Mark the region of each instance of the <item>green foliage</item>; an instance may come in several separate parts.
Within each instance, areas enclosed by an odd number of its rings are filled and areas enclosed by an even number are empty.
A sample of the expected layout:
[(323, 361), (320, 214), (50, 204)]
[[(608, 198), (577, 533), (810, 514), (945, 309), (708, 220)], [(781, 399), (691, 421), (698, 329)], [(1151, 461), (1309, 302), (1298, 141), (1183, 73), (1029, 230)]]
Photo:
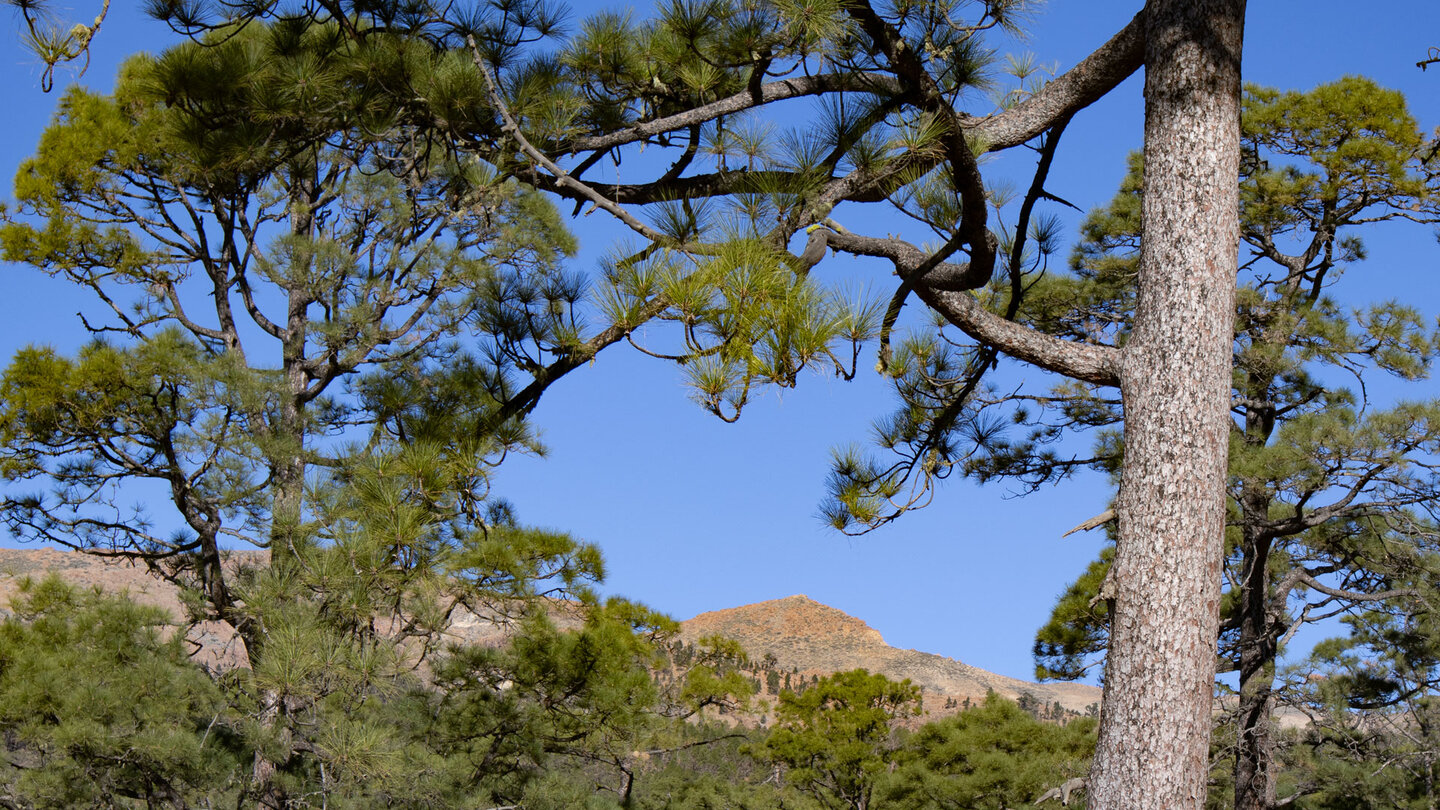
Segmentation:
[(1345, 217), (1380, 206), (1420, 213), (1431, 190), (1417, 170), (1424, 139), (1401, 94), (1363, 77), (1350, 76), (1303, 93), (1248, 86), (1242, 125), (1247, 146), (1248, 176), (1241, 189), (1246, 229), (1254, 233), (1285, 234), (1310, 231), (1324, 217)]
[[(580, 786), (587, 794), (631, 764), (637, 744), (673, 727), (651, 675), (660, 648), (675, 632), (674, 622), (634, 603), (614, 599), (604, 605), (536, 599), (534, 575), (505, 588), (499, 575), (483, 586), (472, 561), (467, 578), (453, 579), (437, 568), (399, 558), (378, 565), (357, 536), (330, 545), (303, 546), (290, 563), (242, 572), (235, 585), (245, 620), (265, 642), (250, 649), (248, 666), (214, 681), (188, 662), (179, 636), (164, 641), (161, 615), (120, 598), (82, 592), (52, 580), (29, 589), (0, 631), (0, 723), (11, 739), (14, 770), (3, 777), (12, 798), (28, 806), (65, 807), (135, 798), (165, 807), (220, 800), (251, 808), (264, 794), (294, 807), (314, 799), (332, 807), (459, 807), (529, 800), (535, 778), (567, 762), (597, 767)], [(470, 608), (505, 634), (499, 644), (438, 648), (438, 628)], [(263, 780), (251, 770), (256, 758), (274, 768)], [(537, 556), (536, 562), (551, 568), (554, 559)]]
[(30, 347), (18, 353), (0, 381), (0, 471), (8, 481), (56, 482), (55, 490), (5, 499), (4, 519), (12, 533), (85, 548), (196, 549), (195, 540), (168, 538), (151, 532), (146, 514), (132, 512), (116, 484), (120, 478), (172, 480), (185, 476), (185, 485), (176, 491), (176, 507), (198, 523), (228, 515), (252, 515), (262, 506), (250, 475), (253, 447), (227, 439), (236, 429), (237, 418), (228, 409), (207, 407), (237, 375), (232, 363), (208, 354), (178, 329), (165, 329), (146, 342), (127, 348), (95, 341), (71, 360), (48, 348)]
[[(498, 502), (483, 525), (466, 519), (473, 495), (467, 483), (473, 471), (432, 444), (422, 442), (386, 453), (349, 456), (335, 483), (314, 493), (316, 519), (288, 558), (240, 584), (244, 620), (263, 636), (247, 686), (250, 741), (278, 764), (275, 784), (288, 796), (320, 791), (334, 801), (414, 807), (464, 806), (480, 797), (520, 801), (530, 780), (560, 755), (597, 757), (630, 742), (648, 726), (656, 701), (648, 669), (660, 642), (675, 631), (672, 620), (623, 599), (597, 604), (590, 589), (604, 572), (598, 550), (568, 536), (521, 527)], [(498, 646), (456, 646), (446, 642), (452, 623), (468, 613), (505, 636)]]
[(686, 716), (694, 715), (712, 706), (722, 711), (747, 711), (750, 707), (750, 698), (758, 689), (742, 670), (748, 664), (748, 656), (737, 642), (720, 636), (711, 635), (699, 639), (680, 685), (679, 694), (670, 698), (675, 707), (671, 712)]
[[(346, 464), (314, 440), (342, 435), (371, 452), (397, 442), (427, 441), (448, 467), (449, 483), (468, 495), (448, 499), (474, 522), (483, 519), (486, 459), (537, 447), (514, 411), (501, 413), (520, 367), (536, 374), (548, 355), (575, 349), (578, 284), (559, 267), (576, 246), (547, 201), (474, 161), (457, 159), (403, 127), (404, 103), (378, 91), (399, 77), (443, 103), (456, 62), (416, 42), (376, 41), (363, 50), (348, 43), (340, 26), (291, 22), (257, 26), (126, 62), (112, 98), (73, 88), (16, 181), (17, 210), (0, 214), (3, 255), (72, 281), (94, 296), (83, 325), (107, 341), (70, 360), (40, 347), (18, 355), (5, 379), (3, 471), (42, 488), (4, 501), (4, 519), (15, 534), (85, 548), (102, 547), (164, 557), (174, 581), (201, 591), (212, 615), (225, 616), (235, 605), (220, 557), (222, 539), (270, 546), (277, 559), (302, 540), (307, 466)], [(144, 478), (166, 485), (174, 512), (135, 513), (122, 492)], [(462, 352), (454, 340), (472, 328), (483, 334), (475, 354)], [(148, 531), (152, 521), (176, 523), (185, 529), (169, 536)], [(470, 94), (456, 103), (473, 108), (483, 92), (472, 74)]]
[[(225, 615), (249, 637), (249, 668), (230, 677), (223, 704), (224, 738), (272, 766), (268, 777), (244, 770), (193, 787), (212, 796), (228, 791), (283, 797), (324, 796), (330, 807), (465, 807), (481, 795), (521, 799), (529, 777), (546, 769), (554, 755), (611, 755), (653, 724), (656, 699), (647, 666), (674, 623), (638, 605), (617, 601), (595, 606), (589, 587), (604, 573), (598, 550), (562, 535), (520, 527), (502, 504), (479, 499), (474, 465), (451, 448), (422, 440), (404, 447), (351, 454), (310, 495), (313, 519), (293, 535), (287, 553), (265, 569), (228, 571), (232, 607)], [(11, 421), (57, 445), (81, 427), (147, 419), (146, 404), (161, 414), (143, 427), (161, 438), (191, 427), (188, 413), (164, 410), (188, 399), (155, 396), (145, 387), (187, 374), (205, 382), (204, 353), (163, 352), (171, 344), (153, 340), (128, 353), (97, 343), (75, 363), (39, 349), (22, 355), (11, 369)], [(462, 649), (435, 657), (455, 611), (471, 610), (509, 627), (509, 644), (497, 649)], [(582, 629), (561, 631), (547, 615), (554, 608), (584, 621)], [(422, 664), (448, 692), (437, 693), (414, 674)], [(42, 801), (46, 789), (25, 783), (18, 791), (30, 801)], [(129, 790), (99, 780), (96, 794), (105, 798)], [(570, 607), (549, 598), (570, 595), (584, 600)], [(143, 448), (139, 426), (125, 433)], [(496, 748), (487, 756), (471, 755), (488, 744)], [(195, 346), (177, 335), (174, 346)]]
[(899, 767), (877, 792), (876, 806), (907, 809), (970, 808), (977, 810), (1000, 810), (1035, 803), (1043, 793), (1087, 772), (1095, 744), (1095, 721), (1086, 717), (1061, 726), (1041, 722), (1012, 702), (991, 693), (982, 704), (936, 722), (928, 723), (908, 737), (898, 756)]
[(794, 387), (803, 371), (829, 365), (848, 377), (854, 375), (854, 357), (837, 350), (837, 343), (857, 346), (874, 335), (879, 318), (873, 304), (836, 290), (827, 290), (815, 280), (793, 272), (793, 257), (756, 233), (725, 233), (718, 227), (703, 228), (694, 205), (660, 209), (669, 221), (659, 225), (682, 240), (720, 230), (724, 241), (693, 256), (662, 248), (608, 261), (600, 303), (606, 317), (632, 327), (652, 303), (665, 303), (664, 310), (653, 316), (682, 325), (676, 340), (642, 347), (643, 351), (680, 362), (697, 403), (729, 422), (735, 420), (750, 400), (753, 389), (763, 386)]
[(479, 778), (479, 786), (498, 799), (519, 799), (528, 781), (552, 767), (551, 755), (571, 755), (584, 759), (613, 757), (642, 731), (657, 697), (646, 666), (653, 650), (633, 633), (633, 626), (613, 609), (592, 610), (581, 627), (564, 631), (543, 614), (524, 619), (512, 644), (498, 650), (481, 647), (453, 648), (435, 663), (437, 724), (431, 733), (434, 745), (458, 759)]
[(890, 768), (899, 747), (894, 721), (920, 714), (920, 689), (906, 680), (899, 683), (861, 669), (826, 676), (800, 694), (782, 692), (776, 708), (776, 725), (756, 754), (785, 768), (786, 783), (816, 798), (826, 808), (850, 808), (864, 810), (870, 805), (877, 781)]
[(688, 729), (669, 750), (651, 754), (643, 773), (638, 773), (633, 805), (638, 810), (718, 810), (725, 808), (764, 810), (813, 810), (821, 806), (814, 799), (776, 780), (774, 767), (746, 753), (760, 744), (764, 731), (742, 732), (725, 727), (699, 726)]
[(1297, 667), (1296, 676), (1306, 676), (1296, 690), (1315, 722), (1292, 752), (1291, 768), (1307, 794), (1300, 806), (1319, 808), (1428, 808), (1440, 800), (1440, 758), (1435, 754), (1440, 737), (1437, 691), (1440, 686), (1440, 637), (1433, 612), (1425, 608), (1434, 601), (1433, 576), (1425, 568), (1394, 584), (1411, 591), (1397, 603), (1354, 612), (1343, 620), (1351, 632), (1316, 645), (1308, 661)]
[(1059, 598), (1047, 622), (1037, 631), (1033, 650), (1037, 680), (1057, 679), (1075, 680), (1083, 677), (1098, 652), (1104, 650), (1108, 643), (1109, 603), (1100, 597), (1102, 586), (1111, 569), (1115, 548), (1108, 545), (1079, 578), (1069, 585)]
[[(490, 128), (484, 83), (464, 51), (442, 52), (423, 40), (374, 35), (357, 42), (341, 21), (319, 25), (296, 20), (229, 31), (126, 64), (112, 98), (74, 89), (17, 180), (18, 210), (5, 212), (0, 244), (6, 256), (68, 279), (91, 292), (101, 313), (84, 322), (102, 341), (69, 358), (42, 347), (20, 353), (4, 378), (4, 474), (49, 489), (5, 500), (5, 519), (19, 535), (164, 559), (157, 568), (192, 591), (196, 615), (230, 620), (246, 639), (250, 668), (229, 678), (228, 729), (253, 761), (234, 779), (240, 805), (451, 806), (484, 798), (539, 802), (547, 787), (531, 780), (561, 756), (596, 766), (596, 781), (631, 772), (635, 743), (708, 706), (738, 707), (754, 688), (737, 668), (738, 650), (710, 642), (673, 693), (660, 694), (648, 670), (674, 623), (634, 603), (596, 603), (590, 587), (604, 574), (598, 550), (562, 534), (525, 529), (489, 490), (488, 467), (510, 450), (539, 450), (520, 418), (562, 366), (597, 350), (580, 314), (588, 284), (560, 266), (576, 246), (547, 200), (507, 178), (513, 159), (473, 160), (438, 145), (455, 132)], [(719, 324), (721, 305), (749, 309), (712, 330), (728, 362), (779, 379), (816, 358), (840, 323), (767, 247), (738, 245), (701, 270), (703, 279), (725, 279), (733, 290), (686, 312)], [(544, 101), (555, 75), (538, 62), (512, 78), (521, 117), (529, 124), (566, 132), (575, 106)], [(167, 536), (149, 530), (151, 517), (124, 507), (126, 489), (142, 478), (163, 483), (186, 530)], [(443, 629), (466, 610), (506, 627), (509, 641), (496, 649), (444, 648)], [(250, 571), (223, 562), (222, 544), (236, 540), (269, 547), (271, 566)], [(531, 31), (553, 26), (537, 8), (506, 18)], [(826, 313), (819, 323), (802, 318), (805, 307)], [(687, 281), (666, 282), (684, 299)], [(474, 332), (473, 352), (456, 342)]]
[(7, 764), (0, 776), (0, 792), (30, 808), (129, 805), (184, 808), (217, 787), (222, 791), (235, 781), (242, 762), (235, 738), (228, 730), (230, 715), (220, 688), (188, 660), (181, 637), (164, 631), (164, 617), (160, 610), (138, 606), (126, 598), (73, 588), (53, 576), (41, 582), (24, 582), (0, 631), (0, 726), (6, 738)]

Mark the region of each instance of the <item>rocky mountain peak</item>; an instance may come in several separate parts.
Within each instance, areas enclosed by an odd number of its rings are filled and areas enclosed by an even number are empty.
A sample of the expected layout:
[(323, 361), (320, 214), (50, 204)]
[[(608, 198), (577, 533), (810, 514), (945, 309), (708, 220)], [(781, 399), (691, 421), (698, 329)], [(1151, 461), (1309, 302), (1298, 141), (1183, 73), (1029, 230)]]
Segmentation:
[(682, 639), (693, 643), (706, 636), (719, 635), (738, 641), (753, 661), (772, 659), (778, 668), (808, 675), (823, 675), (862, 667), (898, 680), (907, 678), (924, 689), (926, 709), (933, 714), (945, 713), (983, 699), (990, 690), (1015, 700), (1027, 695), (1033, 701), (1047, 705), (1058, 702), (1071, 712), (1086, 712), (1099, 700), (1100, 689), (1082, 684), (1036, 684), (994, 674), (950, 658), (912, 650), (899, 650), (888, 645), (879, 632), (863, 621), (799, 593), (791, 596), (702, 614), (682, 623)]
[(864, 622), (837, 609), (818, 602), (801, 593), (789, 597), (700, 614), (684, 624), (686, 634), (698, 637), (718, 633), (740, 641), (752, 654), (763, 655), (762, 646), (775, 645), (789, 646), (801, 640), (816, 644), (836, 644), (885, 645), (882, 635)]

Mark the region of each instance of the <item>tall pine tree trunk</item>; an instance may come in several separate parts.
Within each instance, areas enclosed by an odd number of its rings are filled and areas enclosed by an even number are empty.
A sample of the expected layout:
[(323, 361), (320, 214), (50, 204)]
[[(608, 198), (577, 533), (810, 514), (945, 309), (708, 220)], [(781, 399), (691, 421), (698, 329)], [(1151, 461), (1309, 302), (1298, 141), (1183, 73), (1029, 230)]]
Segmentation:
[(1261, 487), (1250, 486), (1240, 494), (1242, 561), (1238, 643), (1239, 695), (1237, 707), (1235, 779), (1234, 794), (1235, 810), (1271, 810), (1276, 800), (1273, 770), (1274, 748), (1273, 726), (1275, 661), (1278, 649), (1276, 625), (1270, 609), (1272, 593), (1269, 559), (1274, 539), (1259, 528), (1268, 516), (1270, 500)]
[[(278, 407), (270, 425), (272, 440), (270, 451), (271, 489), (273, 494), (270, 547), (272, 565), (284, 562), (293, 553), (302, 519), (306, 464), (304, 449), (307, 428), (304, 413), (309, 380), (305, 368), (309, 321), (308, 308), (316, 297), (307, 280), (314, 268), (308, 266), (314, 259), (305, 258), (307, 266), (291, 268), (291, 275), (283, 285), (288, 292), (286, 316), (281, 342), (281, 370), (283, 378)], [(292, 235), (309, 240), (316, 238), (316, 225), (313, 213), (319, 194), (319, 182), (313, 164), (298, 160), (291, 170), (289, 215)]]
[(1267, 606), (1269, 592), (1266, 571), (1270, 541), (1246, 537), (1244, 582), (1240, 620), (1239, 655), (1239, 696), (1237, 708), (1234, 810), (1271, 810), (1276, 800), (1272, 769), (1274, 748), (1273, 725), (1276, 642)]
[[(284, 368), (286, 387), (272, 433), (272, 448), (278, 447), (280, 453), (271, 461), (272, 515), (269, 548), (272, 566), (295, 565), (295, 545), (302, 515), (305, 472), (303, 406), (294, 391), (297, 381), (303, 387), (303, 379), (298, 364), (291, 359), (291, 344), (287, 341)], [(251, 785), (257, 807), (267, 810), (288, 810), (293, 806), (292, 799), (276, 780), (276, 773), (294, 753), (282, 694), (270, 688), (260, 691), (259, 722), (278, 735), (280, 744), (274, 747), (283, 754), (275, 761), (263, 749), (255, 752), (251, 769)], [(254, 633), (246, 640), (250, 650), (266, 654), (264, 637)]]
[[(308, 326), (307, 309), (314, 296), (304, 281), (310, 268), (293, 268), (289, 284), (285, 328), (281, 342), (281, 370), (283, 377), (278, 406), (268, 424), (268, 444), (272, 505), (269, 547), (271, 567), (293, 566), (303, 516), (306, 461), (304, 452), (306, 435), (305, 408), (308, 379), (304, 368)], [(295, 753), (283, 695), (271, 689), (261, 690), (258, 721), (278, 736), (280, 759), (272, 759), (264, 750), (256, 750), (251, 768), (251, 790), (258, 806), (264, 810), (287, 810), (295, 804), (276, 779), (276, 773)], [(314, 238), (315, 222), (312, 213), (319, 183), (313, 176), (313, 167), (301, 163), (292, 169), (290, 196), (290, 220), (292, 235)], [(263, 635), (245, 639), (252, 649), (265, 655)]]
[(285, 385), (272, 431), (274, 457), (270, 462), (271, 487), (273, 496), (269, 545), (272, 564), (283, 564), (293, 556), (295, 543), (300, 540), (298, 533), (302, 521), (306, 463), (304, 455), (305, 435), (305, 417), (302, 397), (307, 382), (300, 364), (303, 357), (291, 357), (292, 342), (301, 343), (303, 352), (304, 325), (300, 323), (298, 341), (286, 341), (283, 365)]
[(1155, 0), (1147, 5), (1145, 163), (1139, 291), (1133, 334), (1122, 355), (1120, 378), (1125, 417), (1125, 460), (1117, 502), (1119, 533), (1113, 576), (1115, 602), (1098, 747), (1092, 771), (1089, 806), (1094, 810), (1191, 809), (1203, 807), (1206, 793), (1225, 513), (1235, 282), (1237, 273), (1240, 65), (1245, 0)]

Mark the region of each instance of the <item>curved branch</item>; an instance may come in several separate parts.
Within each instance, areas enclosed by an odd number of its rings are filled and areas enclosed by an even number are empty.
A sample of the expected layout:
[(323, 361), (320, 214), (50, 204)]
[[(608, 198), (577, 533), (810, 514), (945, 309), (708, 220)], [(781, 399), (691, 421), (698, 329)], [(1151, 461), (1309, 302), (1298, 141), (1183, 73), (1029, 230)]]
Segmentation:
[[(928, 305), (966, 334), (1015, 358), (1080, 381), (1107, 386), (1118, 386), (1119, 350), (1112, 347), (1080, 344), (1060, 339), (1007, 319), (986, 309), (968, 293), (946, 288), (946, 280), (965, 277), (965, 266), (942, 262), (915, 282), (916, 294)], [(883, 239), (833, 231), (828, 236), (829, 244), (835, 249), (854, 254), (888, 259), (894, 264), (899, 275), (907, 278), (932, 260), (930, 255), (898, 239)]]
[(509, 420), (527, 414), (533, 410), (548, 387), (563, 376), (589, 362), (603, 349), (626, 338), (636, 327), (654, 318), (671, 303), (662, 296), (658, 296), (640, 309), (633, 323), (615, 324), (601, 332), (576, 349), (565, 354), (544, 367), (535, 370), (532, 382), (514, 396), (507, 398), (491, 420), (483, 426), (481, 430), (488, 430)]
[[(1142, 66), (1145, 20), (1143, 10), (1110, 40), (1020, 104), (988, 118), (953, 114), (964, 139), (978, 152), (998, 151), (1023, 144), (1098, 100)], [(749, 190), (804, 182), (807, 178), (791, 171), (715, 172), (657, 182), (598, 186), (614, 204), (644, 204), (687, 197), (720, 196)], [(862, 168), (832, 180), (816, 198), (815, 209), (820, 219), (838, 202), (875, 202), (883, 200), (894, 178), (922, 173), (938, 164), (939, 156), (913, 156), (897, 159), (881, 172)], [(574, 152), (618, 146), (686, 126), (693, 121), (704, 121), (718, 111), (737, 111), (757, 106), (749, 90), (702, 107), (620, 132), (560, 144), (560, 148)], [(845, 78), (828, 74), (805, 81), (793, 79), (770, 83), (762, 87), (762, 103), (796, 97), (849, 90), (899, 92), (899, 80), (865, 72)], [(594, 199), (559, 179), (537, 178), (531, 180), (537, 187), (573, 199)]]
[(965, 289), (978, 288), (987, 283), (993, 273), (998, 243), (987, 227), (988, 203), (971, 138), (964, 132), (962, 120), (926, 68), (925, 64), (894, 27), (882, 20), (867, 0), (853, 0), (844, 7), (896, 69), (909, 96), (923, 109), (937, 116), (945, 126), (944, 149), (954, 190), (960, 197), (960, 216), (954, 236), (970, 248), (971, 261), (967, 264), (960, 282)]

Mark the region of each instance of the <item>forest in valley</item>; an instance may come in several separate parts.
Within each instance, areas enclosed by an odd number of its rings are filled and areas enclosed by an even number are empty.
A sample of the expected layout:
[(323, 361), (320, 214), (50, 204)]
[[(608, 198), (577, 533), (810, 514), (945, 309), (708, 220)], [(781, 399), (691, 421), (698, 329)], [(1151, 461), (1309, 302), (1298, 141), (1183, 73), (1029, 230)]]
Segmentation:
[[(672, 0), (629, 12), (564, 9), (539, 0), (150, 1), (145, 11), (170, 33), (165, 48), (126, 59), (109, 93), (57, 85), (58, 106), (0, 209), (0, 252), (9, 273), (45, 274), (77, 299), (81, 348), (66, 352), (37, 335), (0, 374), (0, 520), (11, 539), (135, 562), (182, 592), (184, 617), (51, 577), (26, 580), (0, 626), (0, 806), (11, 808), (852, 808), (1440, 808), (1440, 515), (1440, 401), (1426, 396), (1440, 338), (1423, 287), (1409, 300), (1373, 294), (1365, 242), (1381, 228), (1433, 230), (1440, 221), (1440, 146), (1401, 93), (1354, 74), (1303, 90), (1242, 83), (1243, 0), (1153, 0), (1073, 67), (1053, 71), (998, 49), (1039, 11), (1027, 0)], [(1101, 681), (1105, 701), (1093, 717), (996, 695), (928, 717), (917, 685), (860, 669), (803, 677), (718, 636), (683, 642), (677, 621), (639, 601), (606, 594), (602, 549), (508, 502), (498, 472), (510, 459), (545, 452), (534, 414), (543, 395), (626, 351), (669, 365), (701, 410), (730, 423), (765, 393), (878, 372), (893, 402), (865, 443), (836, 452), (819, 518), (836, 532), (865, 535), (926, 506), (951, 477), (1032, 492), (1086, 473), (1106, 480), (1114, 499), (1076, 529), (1106, 533), (1098, 558), (1076, 574), (1033, 641), (1037, 678)], [(1047, 187), (1067, 126), (1143, 70), (1145, 137), (1114, 193), (1070, 231), (1053, 211), (1075, 206)], [(106, 35), (107, 4), (86, 24), (38, 0), (7, 0), (48, 85)], [(202, 666), (176, 626), (225, 625), (244, 643), (242, 666)], [(618, 233), (598, 267), (578, 267), (574, 222), (594, 214)], [(459, 644), (451, 628), (477, 617), (502, 631), (501, 643)], [(838, 273), (861, 261), (883, 287), (857, 290)], [(1298, 654), (1286, 647), (1301, 632), (1327, 638)]]

